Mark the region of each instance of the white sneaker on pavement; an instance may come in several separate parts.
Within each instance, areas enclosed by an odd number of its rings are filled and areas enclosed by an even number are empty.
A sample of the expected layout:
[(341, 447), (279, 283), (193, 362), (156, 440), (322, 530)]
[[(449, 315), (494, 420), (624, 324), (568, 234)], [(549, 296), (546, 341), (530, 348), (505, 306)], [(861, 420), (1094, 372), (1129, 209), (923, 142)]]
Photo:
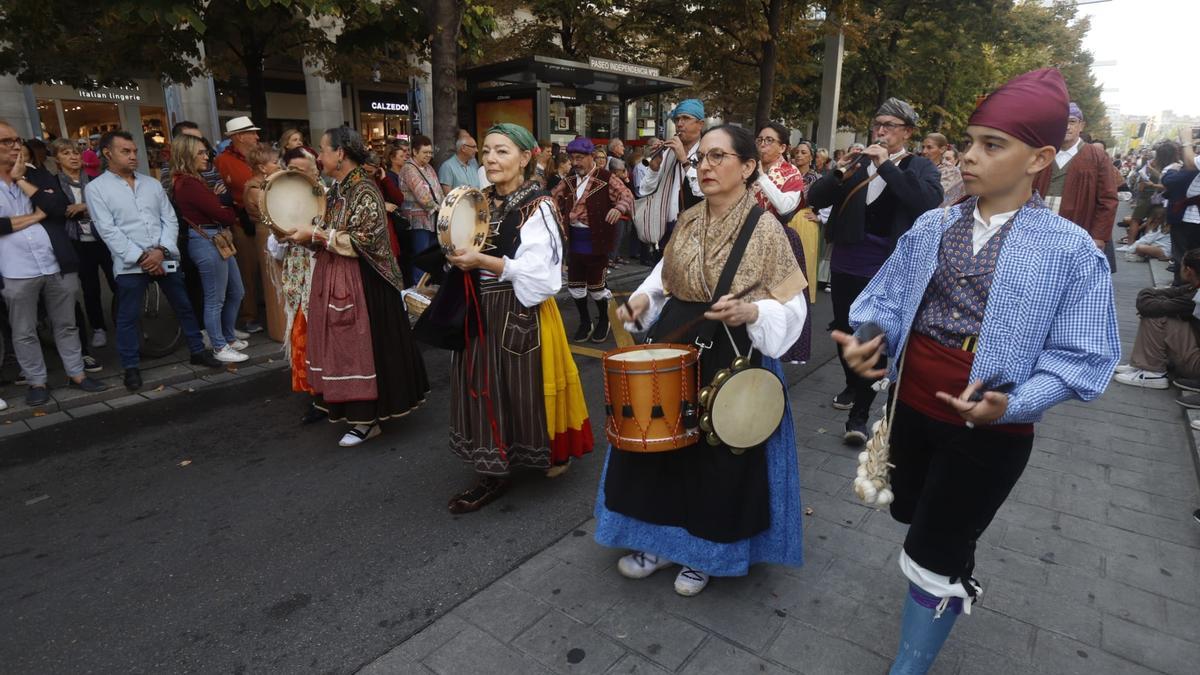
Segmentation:
[(243, 362), (249, 359), (249, 356), (236, 350), (231, 345), (227, 345), (219, 350), (214, 351), (214, 355), (216, 359), (224, 363), (234, 363)]
[[(1193, 430), (1200, 430), (1200, 418), (1190, 420), (1189, 425)], [(4, 410), (1, 406), (0, 410)]]
[(92, 334), (91, 347), (96, 348), (101, 348), (107, 346), (107, 337), (105, 329), (95, 329)]
[(657, 571), (673, 564), (671, 561), (661, 558), (655, 555), (638, 551), (622, 557), (618, 562), (618, 570), (624, 577), (632, 579), (643, 579)]
[(690, 567), (685, 566), (677, 576), (674, 585), (674, 589), (679, 595), (686, 596), (694, 596), (700, 593), (706, 586), (710, 579), (710, 575)]
[(1131, 364), (1120, 364), (1115, 367), (1114, 372), (1117, 373), (1127, 373), (1132, 372), (1138, 369)]
[(234, 328), (234, 333), (235, 337), (239, 340), (246, 340), (250, 337), (250, 333)]
[(351, 428), (339, 441), (339, 446), (344, 447), (353, 447), (363, 443), (379, 435), (383, 432), (378, 424), (370, 425), (357, 425)]
[(6, 410), (8, 408), (8, 404), (7, 403), (4, 399), (0, 398), (0, 411)]
[(228, 343), (228, 345), (239, 352), (245, 350), (249, 345), (247, 341), (243, 339), (239, 339)]
[(1169, 380), (1165, 372), (1157, 373), (1139, 369), (1135, 369), (1127, 372), (1119, 372), (1114, 375), (1113, 379), (1120, 383), (1132, 386), (1151, 389), (1169, 389)]

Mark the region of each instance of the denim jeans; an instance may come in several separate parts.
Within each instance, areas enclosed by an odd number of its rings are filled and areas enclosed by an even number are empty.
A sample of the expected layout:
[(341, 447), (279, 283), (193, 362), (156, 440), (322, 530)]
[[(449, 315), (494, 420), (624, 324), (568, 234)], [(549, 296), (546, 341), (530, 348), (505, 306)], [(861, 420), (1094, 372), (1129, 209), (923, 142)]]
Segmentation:
[[(193, 229), (188, 229), (188, 253), (199, 272), (204, 295), (203, 312), (203, 324), (214, 350), (219, 350), (235, 339), (234, 330), (244, 292), (244, 286), (240, 274), (236, 256), (222, 259), (214, 244), (204, 238)], [(218, 230), (206, 228), (205, 232), (210, 236)]]
[(123, 368), (137, 368), (140, 362), (140, 349), (141, 337), (139, 325), (139, 317), (143, 309), (143, 300), (146, 288), (152, 281), (158, 283), (183, 330), (191, 354), (203, 352), (204, 347), (200, 329), (187, 296), (183, 274), (179, 271), (162, 276), (153, 276), (143, 273), (130, 273), (117, 276), (118, 298), (118, 314), (116, 318), (117, 336), (117, 348)]
[[(410, 250), (410, 257), (420, 254), (421, 252), (437, 243), (437, 237), (435, 232), (427, 230), (419, 229), (415, 227), (409, 230)], [(424, 271), (415, 265), (412, 266), (412, 278), (414, 285), (419, 281)]]

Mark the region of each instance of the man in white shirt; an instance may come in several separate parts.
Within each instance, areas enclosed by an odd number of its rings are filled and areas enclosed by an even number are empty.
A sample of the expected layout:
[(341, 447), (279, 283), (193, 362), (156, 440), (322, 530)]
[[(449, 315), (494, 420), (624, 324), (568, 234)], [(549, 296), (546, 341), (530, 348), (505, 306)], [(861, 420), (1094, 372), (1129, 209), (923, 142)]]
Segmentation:
[(651, 200), (640, 217), (654, 221), (649, 223), (635, 223), (640, 231), (658, 234), (659, 256), (681, 212), (703, 200), (697, 175), (699, 141), (704, 130), (705, 110), (702, 102), (697, 99), (685, 99), (669, 113), (676, 127), (676, 135), (664, 142), (666, 149), (651, 160), (643, 176), (639, 191), (645, 199)]

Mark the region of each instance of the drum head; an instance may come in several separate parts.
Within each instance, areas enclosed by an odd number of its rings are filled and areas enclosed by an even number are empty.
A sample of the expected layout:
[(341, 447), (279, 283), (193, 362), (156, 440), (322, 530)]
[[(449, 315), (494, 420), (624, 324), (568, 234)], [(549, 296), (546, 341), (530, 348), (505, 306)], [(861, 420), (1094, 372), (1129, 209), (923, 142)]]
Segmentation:
[(785, 402), (785, 393), (782, 381), (771, 371), (757, 367), (743, 370), (733, 374), (717, 391), (711, 409), (713, 430), (724, 444), (734, 448), (749, 448), (757, 446), (766, 441), (778, 427), (783, 417)]
[(608, 358), (613, 361), (642, 362), (675, 359), (687, 354), (688, 350), (666, 347), (658, 347), (656, 348), (651, 348), (626, 351), (609, 355)]
[(438, 213), (437, 226), (437, 235), (444, 252), (448, 254), (459, 249), (481, 251), (485, 246), (489, 229), (490, 212), (483, 193), (475, 188), (465, 186), (453, 189), (446, 197)]
[(324, 214), (325, 198), (324, 191), (316, 180), (307, 174), (293, 170), (276, 172), (267, 180), (264, 190), (263, 212), (265, 224), (278, 235), (286, 236), (299, 227), (311, 227), (314, 218), (321, 218)]

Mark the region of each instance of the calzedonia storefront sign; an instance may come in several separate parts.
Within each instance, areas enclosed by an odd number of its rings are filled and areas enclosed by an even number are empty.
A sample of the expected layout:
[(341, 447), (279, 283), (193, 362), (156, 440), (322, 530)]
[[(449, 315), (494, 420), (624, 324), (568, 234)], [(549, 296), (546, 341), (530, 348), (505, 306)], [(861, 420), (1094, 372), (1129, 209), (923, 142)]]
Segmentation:
[(407, 115), (411, 111), (407, 93), (377, 92), (363, 92), (359, 93), (360, 107), (362, 112), (389, 114), (398, 114)]

